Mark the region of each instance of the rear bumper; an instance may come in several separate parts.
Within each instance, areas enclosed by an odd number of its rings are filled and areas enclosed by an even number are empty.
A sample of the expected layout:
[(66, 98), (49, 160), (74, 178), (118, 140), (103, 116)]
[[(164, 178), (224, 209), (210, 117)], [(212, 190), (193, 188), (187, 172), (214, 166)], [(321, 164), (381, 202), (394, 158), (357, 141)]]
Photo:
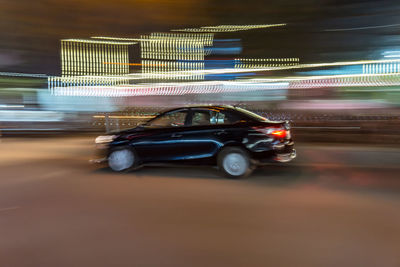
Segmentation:
[(293, 149), (292, 152), (288, 153), (279, 153), (275, 156), (274, 161), (283, 163), (288, 162), (289, 162), (297, 157), (297, 154), (295, 149)]
[(269, 151), (260, 152), (256, 153), (252, 153), (253, 164), (257, 165), (261, 165), (268, 164), (276, 162), (284, 163), (289, 162), (296, 158), (297, 157), (297, 153), (294, 147), (294, 142), (290, 140), (289, 142), (289, 140), (283, 143), (278, 143), (274, 144), (271, 146)]

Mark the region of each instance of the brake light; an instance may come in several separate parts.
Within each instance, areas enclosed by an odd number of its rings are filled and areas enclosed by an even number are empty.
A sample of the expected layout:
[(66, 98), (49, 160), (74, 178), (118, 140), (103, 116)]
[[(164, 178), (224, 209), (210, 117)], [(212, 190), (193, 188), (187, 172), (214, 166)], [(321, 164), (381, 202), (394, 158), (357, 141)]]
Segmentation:
[(269, 127), (266, 128), (262, 127), (253, 127), (253, 129), (257, 131), (266, 135), (272, 136), (276, 138), (284, 138), (288, 136), (288, 134), (287, 130), (281, 128)]
[(274, 130), (276, 131), (272, 131), (271, 134), (271, 135), (275, 136), (279, 138), (285, 138), (287, 134), (286, 130)]

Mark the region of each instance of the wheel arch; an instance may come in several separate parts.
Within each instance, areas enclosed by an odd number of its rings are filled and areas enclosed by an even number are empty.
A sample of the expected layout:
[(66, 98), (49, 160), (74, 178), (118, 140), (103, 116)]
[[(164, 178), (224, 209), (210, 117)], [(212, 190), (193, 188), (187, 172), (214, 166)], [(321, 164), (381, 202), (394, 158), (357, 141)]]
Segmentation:
[(228, 142), (224, 144), (224, 145), (219, 148), (216, 154), (217, 157), (221, 152), (223, 150), (226, 148), (231, 147), (237, 147), (242, 149), (248, 153), (250, 154), (250, 152), (243, 143), (242, 143), (235, 141), (230, 141), (232, 142)]
[(231, 147), (237, 147), (242, 149), (250, 155), (251, 155), (251, 153), (245, 146), (245, 145), (239, 142), (235, 141), (231, 141), (229, 142), (228, 142), (219, 147), (217, 151), (215, 153), (213, 159), (214, 157), (214, 163), (217, 164), (218, 160), (218, 158), (221, 152), (225, 149)]

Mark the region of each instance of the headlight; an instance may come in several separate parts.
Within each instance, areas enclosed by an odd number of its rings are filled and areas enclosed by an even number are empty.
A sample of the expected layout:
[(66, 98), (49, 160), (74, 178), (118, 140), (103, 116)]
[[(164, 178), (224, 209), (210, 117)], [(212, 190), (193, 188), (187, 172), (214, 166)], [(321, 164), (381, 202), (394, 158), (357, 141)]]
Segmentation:
[(111, 142), (118, 136), (114, 135), (107, 135), (105, 136), (99, 136), (95, 139), (95, 143), (98, 144), (110, 143)]

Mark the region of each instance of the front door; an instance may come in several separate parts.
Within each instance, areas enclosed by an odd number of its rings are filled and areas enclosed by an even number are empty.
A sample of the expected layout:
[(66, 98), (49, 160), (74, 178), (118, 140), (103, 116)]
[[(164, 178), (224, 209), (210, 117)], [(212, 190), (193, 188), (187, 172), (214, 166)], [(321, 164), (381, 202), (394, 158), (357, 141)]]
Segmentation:
[(184, 108), (183, 110), (173, 111), (160, 116), (151, 121), (145, 126), (149, 132), (149, 136), (145, 138), (135, 145), (136, 148), (141, 159), (145, 162), (166, 162), (179, 160), (185, 157), (186, 149), (186, 143), (182, 140), (183, 133), (187, 128), (187, 118), (188, 111)]
[(224, 144), (220, 141), (225, 137), (226, 133), (223, 125), (218, 125), (213, 114), (214, 111), (210, 109), (200, 108), (193, 108), (190, 113), (188, 122), (189, 126), (185, 132), (183, 132), (183, 138), (186, 144), (187, 152), (185, 156), (185, 160), (200, 160), (210, 158), (214, 156)]

